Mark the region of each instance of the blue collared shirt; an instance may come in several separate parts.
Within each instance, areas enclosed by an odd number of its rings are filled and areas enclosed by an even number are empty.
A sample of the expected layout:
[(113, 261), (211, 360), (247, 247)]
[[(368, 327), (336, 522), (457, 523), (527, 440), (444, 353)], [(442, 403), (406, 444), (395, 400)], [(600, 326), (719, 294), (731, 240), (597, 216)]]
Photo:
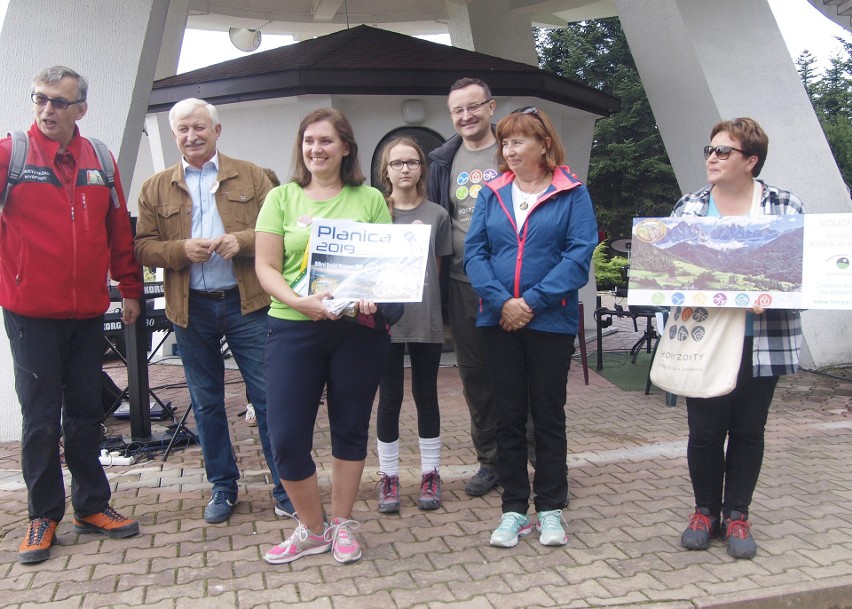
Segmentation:
[[(211, 239), (225, 234), (225, 229), (216, 204), (216, 193), (218, 189), (218, 151), (200, 170), (192, 166), (182, 158), (186, 184), (192, 200), (192, 238), (206, 238)], [(237, 286), (237, 281), (232, 262), (224, 259), (214, 252), (207, 262), (192, 264), (190, 268), (190, 289), (203, 291), (224, 290)]]

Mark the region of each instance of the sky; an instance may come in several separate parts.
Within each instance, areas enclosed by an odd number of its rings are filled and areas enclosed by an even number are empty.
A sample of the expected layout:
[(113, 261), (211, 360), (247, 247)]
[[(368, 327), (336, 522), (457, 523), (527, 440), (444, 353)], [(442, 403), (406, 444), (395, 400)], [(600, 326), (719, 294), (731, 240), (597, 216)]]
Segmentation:
[[(827, 66), (831, 57), (842, 52), (842, 47), (835, 37), (839, 36), (852, 42), (852, 34), (823, 15), (806, 0), (768, 0), (791, 56), (795, 60), (806, 48), (818, 60), (817, 67), (822, 68)], [(187, 30), (178, 67), (178, 74), (245, 55), (231, 44), (225, 32), (212, 32), (197, 30)], [(258, 52), (293, 43), (291, 37), (267, 35), (263, 37)], [(449, 44), (449, 36), (424, 38)], [(7, 0), (0, 0), (1, 5)]]

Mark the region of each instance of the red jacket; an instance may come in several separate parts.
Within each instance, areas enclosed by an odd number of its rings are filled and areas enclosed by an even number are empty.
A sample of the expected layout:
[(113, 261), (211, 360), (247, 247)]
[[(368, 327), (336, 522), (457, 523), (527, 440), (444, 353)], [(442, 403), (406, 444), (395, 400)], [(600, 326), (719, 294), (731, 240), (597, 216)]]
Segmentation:
[[(109, 305), (108, 276), (119, 282), (119, 290), (124, 298), (140, 298), (142, 294), (142, 272), (134, 257), (131, 227), (118, 172), (115, 179), (121, 207), (115, 209), (93, 146), (77, 131), (67, 148), (71, 164), (61, 165), (55, 161), (59, 143), (46, 138), (34, 123), (28, 132), (30, 142), (25, 170), (20, 183), (14, 186), (0, 215), (0, 306), (20, 315), (38, 318), (63, 319), (89, 319), (103, 314)], [(11, 152), (11, 138), (0, 139), (0, 192), (5, 189)]]

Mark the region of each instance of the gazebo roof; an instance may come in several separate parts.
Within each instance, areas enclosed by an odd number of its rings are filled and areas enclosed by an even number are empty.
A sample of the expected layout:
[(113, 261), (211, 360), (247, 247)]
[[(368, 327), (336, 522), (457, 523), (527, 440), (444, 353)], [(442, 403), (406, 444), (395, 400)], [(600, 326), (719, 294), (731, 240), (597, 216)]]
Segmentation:
[(445, 96), (453, 82), (464, 76), (480, 78), (487, 82), (495, 96), (532, 96), (607, 117), (619, 109), (619, 99), (585, 85), (526, 64), (440, 44), (377, 28), (362, 25), (328, 35), (221, 63), (159, 80), (154, 83), (148, 112), (166, 111), (176, 102), (188, 97), (198, 97), (216, 105), (245, 101), (314, 94)]

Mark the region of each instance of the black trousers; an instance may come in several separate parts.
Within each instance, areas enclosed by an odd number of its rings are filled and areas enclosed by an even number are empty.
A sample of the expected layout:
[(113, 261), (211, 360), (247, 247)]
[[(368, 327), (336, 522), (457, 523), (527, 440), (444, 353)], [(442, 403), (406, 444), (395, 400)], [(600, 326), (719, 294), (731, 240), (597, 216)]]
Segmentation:
[(729, 395), (712, 398), (687, 398), (689, 437), (687, 451), (688, 465), (694, 493), (696, 506), (706, 508), (715, 516), (721, 514), (727, 517), (732, 510), (747, 514), (761, 469), (764, 452), (764, 431), (778, 377), (753, 377), (752, 355), (753, 339), (746, 336), (736, 387)]
[(4, 310), (4, 324), (10, 341), (15, 373), (15, 387), (21, 405), (23, 424), (21, 447), (23, 476), (28, 489), (28, 510), (30, 518), (43, 517), (61, 521), (65, 511), (65, 491), (59, 453), (60, 434), (64, 435), (65, 462), (72, 476), (71, 496), (74, 513), (85, 516), (104, 511), (112, 494), (99, 457), (103, 411), (101, 400), (102, 382), (101, 375), (104, 346), (102, 317), (83, 320), (58, 320), (26, 317)]
[(437, 388), (437, 378), (443, 344), (439, 343), (413, 343), (392, 343), (380, 386), (377, 414), (377, 436), (380, 441), (390, 443), (399, 439), (399, 419), (404, 393), (404, 355), (406, 344), (408, 345), (411, 364), (411, 378), (412, 392), (417, 412), (418, 424), (418, 437), (423, 438), (435, 438), (440, 436), (440, 415)]
[(529, 505), (530, 487), (527, 466), (527, 439), (526, 432), (528, 413), (531, 413), (535, 434), (536, 466), (533, 483), (535, 511), (562, 509), (568, 502), (566, 417), (567, 377), (574, 348), (575, 336), (524, 329), (514, 332), (506, 332), (496, 326), (481, 329), (493, 391), (497, 429), (497, 470), (503, 488), (502, 511), (526, 514)]

